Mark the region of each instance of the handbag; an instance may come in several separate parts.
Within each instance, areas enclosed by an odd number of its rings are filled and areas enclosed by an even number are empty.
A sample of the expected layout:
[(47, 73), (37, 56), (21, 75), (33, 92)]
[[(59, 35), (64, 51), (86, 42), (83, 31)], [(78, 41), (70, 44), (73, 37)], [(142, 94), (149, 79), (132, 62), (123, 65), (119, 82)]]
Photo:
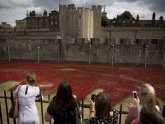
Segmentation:
[(75, 109), (76, 120), (76, 124), (85, 124), (79, 109), (78, 103), (76, 101), (77, 107)]
[(11, 102), (12, 104), (10, 110), (9, 109), (9, 114), (8, 114), (10, 118), (17, 118), (18, 116), (18, 95), (21, 85), (18, 89), (18, 91), (17, 91), (15, 99), (14, 99), (12, 95)]

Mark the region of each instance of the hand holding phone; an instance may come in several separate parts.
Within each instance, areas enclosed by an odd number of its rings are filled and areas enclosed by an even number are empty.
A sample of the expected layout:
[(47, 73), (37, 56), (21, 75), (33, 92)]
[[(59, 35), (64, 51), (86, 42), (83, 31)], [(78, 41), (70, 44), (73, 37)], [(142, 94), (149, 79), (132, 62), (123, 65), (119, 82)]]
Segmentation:
[(91, 99), (94, 103), (96, 99), (96, 94), (92, 94)]
[(132, 94), (133, 94), (133, 98), (137, 98), (137, 91), (133, 91)]

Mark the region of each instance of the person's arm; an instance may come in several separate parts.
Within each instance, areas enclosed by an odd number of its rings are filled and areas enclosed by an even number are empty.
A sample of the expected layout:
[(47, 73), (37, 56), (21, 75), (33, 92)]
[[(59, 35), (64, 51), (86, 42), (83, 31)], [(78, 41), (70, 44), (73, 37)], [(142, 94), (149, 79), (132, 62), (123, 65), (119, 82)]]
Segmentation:
[(21, 85), (19, 85), (19, 87), (18, 85), (16, 89), (13, 93), (13, 95), (14, 99), (19, 96), (18, 95), (18, 94), (21, 87)]
[(132, 121), (138, 117), (138, 109), (136, 104), (132, 104), (132, 102), (129, 106), (128, 110), (129, 108), (129, 111), (125, 121), (125, 124), (131, 124)]
[(44, 118), (46, 122), (50, 122), (52, 118), (52, 116), (47, 112), (50, 111), (51, 112), (50, 104), (53, 100), (53, 99), (52, 97), (49, 101), (49, 105), (45, 113)]
[(90, 107), (90, 111), (89, 118), (95, 117), (95, 112), (96, 114), (95, 107), (95, 102), (93, 102), (90, 98), (90, 104), (91, 102)]
[(52, 117), (46, 110), (44, 117), (44, 118), (46, 122), (50, 122), (52, 118)]
[(36, 90), (36, 98), (39, 100), (43, 99), (41, 100), (45, 99), (44, 98), (42, 94), (41, 87), (39, 86), (35, 86), (37, 87)]

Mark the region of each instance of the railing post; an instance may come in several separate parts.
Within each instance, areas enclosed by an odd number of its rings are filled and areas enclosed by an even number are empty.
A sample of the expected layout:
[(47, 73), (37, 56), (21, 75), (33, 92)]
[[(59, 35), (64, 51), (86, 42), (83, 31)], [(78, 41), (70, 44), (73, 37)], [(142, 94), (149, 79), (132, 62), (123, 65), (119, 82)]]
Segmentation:
[(0, 102), (0, 120), (1, 124), (3, 124), (2, 112), (1, 105), (1, 99)]
[[(50, 98), (50, 94), (48, 94), (48, 106), (49, 104)], [(51, 124), (51, 120), (50, 123)]]
[(4, 92), (5, 102), (6, 114), (7, 120), (7, 124), (9, 124), (9, 120), (8, 111), (8, 106), (7, 97), (5, 89)]
[[(11, 106), (14, 102), (13, 91), (11, 89)], [(13, 123), (16, 124), (16, 120), (17, 119), (13, 118)]]
[(43, 113), (43, 104), (42, 95), (41, 98), (41, 102), (40, 100), (41, 106), (41, 112), (42, 124), (44, 124), (44, 120)]
[(119, 120), (119, 124), (121, 124), (121, 120), (122, 112), (122, 104), (120, 104), (120, 113)]
[(82, 98), (82, 107), (83, 105), (82, 110), (82, 118), (84, 118), (84, 105), (83, 107), (84, 103), (83, 96)]

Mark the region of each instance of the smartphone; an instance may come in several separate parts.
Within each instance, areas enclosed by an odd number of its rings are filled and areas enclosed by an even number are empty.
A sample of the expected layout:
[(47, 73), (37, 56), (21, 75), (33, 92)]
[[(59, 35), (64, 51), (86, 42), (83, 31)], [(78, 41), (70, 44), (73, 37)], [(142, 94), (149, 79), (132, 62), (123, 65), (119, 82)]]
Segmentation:
[(91, 99), (94, 103), (96, 99), (96, 94), (92, 94)]
[(133, 91), (132, 94), (133, 94), (133, 98), (137, 98), (137, 91)]

